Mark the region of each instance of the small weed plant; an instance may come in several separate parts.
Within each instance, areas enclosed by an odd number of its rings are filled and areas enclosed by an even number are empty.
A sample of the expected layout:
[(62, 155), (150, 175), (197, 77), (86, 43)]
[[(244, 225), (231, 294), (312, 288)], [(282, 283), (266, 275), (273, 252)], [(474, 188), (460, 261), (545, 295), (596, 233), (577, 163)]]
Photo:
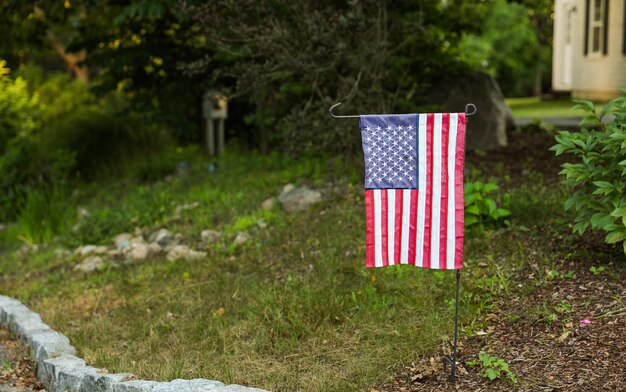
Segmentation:
[(598, 275), (603, 274), (601, 273), (605, 271), (605, 267), (601, 266), (597, 267), (595, 266), (591, 266), (589, 270), (593, 275)]
[(514, 375), (511, 371), (507, 362), (503, 359), (488, 355), (486, 352), (479, 352), (478, 361), (470, 361), (466, 363), (472, 367), (480, 366), (481, 370), (481, 375), (491, 381), (505, 377), (513, 384), (517, 383)]
[[(575, 191), (565, 203), (565, 210), (574, 209), (576, 213), (574, 231), (581, 235), (589, 228), (606, 232), (605, 242), (612, 244), (622, 243), (625, 254), (626, 251), (626, 96), (622, 96), (605, 105), (598, 113), (592, 102), (581, 100), (574, 100), (577, 104), (574, 109), (583, 110), (589, 114), (581, 122), (582, 128), (580, 132), (562, 131), (556, 137), (557, 144), (551, 148), (557, 155), (571, 154), (576, 157), (575, 162), (563, 163), (561, 174), (566, 176), (562, 183)], [(626, 94), (626, 89), (622, 92)]]
[(478, 181), (466, 183), (464, 188), (465, 208), (465, 229), (471, 231), (482, 231), (486, 229), (495, 229), (510, 224), (506, 218), (510, 215), (510, 196), (506, 193), (496, 198), (491, 196), (499, 190), (498, 185), (492, 182), (487, 183)]

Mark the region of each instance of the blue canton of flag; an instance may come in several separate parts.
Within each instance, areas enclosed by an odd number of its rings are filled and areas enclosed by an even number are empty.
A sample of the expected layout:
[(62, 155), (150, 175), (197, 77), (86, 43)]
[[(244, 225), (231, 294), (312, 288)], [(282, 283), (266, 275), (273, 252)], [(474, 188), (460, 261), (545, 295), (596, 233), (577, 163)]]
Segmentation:
[(405, 115), (389, 115), (385, 116), (369, 115), (361, 116), (362, 141), (365, 158), (365, 189), (417, 189), (418, 183), (417, 114), (407, 114)]

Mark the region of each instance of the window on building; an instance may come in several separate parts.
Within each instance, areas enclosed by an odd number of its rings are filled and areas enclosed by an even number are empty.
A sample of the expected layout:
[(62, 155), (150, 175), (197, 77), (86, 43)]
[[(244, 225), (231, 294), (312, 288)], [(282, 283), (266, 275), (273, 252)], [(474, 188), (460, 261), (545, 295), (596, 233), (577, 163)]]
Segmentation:
[(608, 45), (607, 41), (608, 35), (608, 0), (586, 0), (586, 15), (587, 23), (585, 27), (585, 54), (607, 54)]

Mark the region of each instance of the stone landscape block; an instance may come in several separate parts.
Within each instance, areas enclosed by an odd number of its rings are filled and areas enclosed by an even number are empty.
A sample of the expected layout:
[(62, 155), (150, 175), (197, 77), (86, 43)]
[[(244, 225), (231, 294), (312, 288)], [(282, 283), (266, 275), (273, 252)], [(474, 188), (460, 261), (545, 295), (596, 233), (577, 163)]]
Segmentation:
[(96, 373), (100, 370), (89, 366), (85, 366), (83, 361), (83, 364), (78, 363), (60, 367), (57, 378), (54, 382), (53, 392), (79, 392), (81, 388), (84, 379), (89, 375), (98, 374)]
[[(60, 387), (66, 387), (66, 390), (77, 392), (80, 384), (74, 386), (70, 385), (63, 385), (57, 382), (61, 371), (65, 372), (75, 368), (86, 368), (85, 361), (73, 355), (63, 355), (61, 356), (38, 362), (37, 371), (37, 377), (40, 381), (46, 387), (48, 391), (53, 392), (61, 391), (66, 392)], [(75, 386), (75, 390), (68, 389)]]
[(108, 392), (112, 391), (114, 385), (125, 380), (133, 379), (134, 375), (130, 373), (123, 373), (109, 374), (97, 372), (85, 375), (81, 384), (80, 391), (78, 392)]
[(182, 379), (175, 379), (174, 381), (159, 383), (159, 385), (155, 386), (152, 392), (213, 392), (218, 388), (224, 386), (222, 382), (203, 379), (194, 379), (190, 380)]
[(113, 388), (111, 392), (152, 392), (159, 383), (154, 381), (138, 380), (132, 380), (113, 384)]
[(8, 304), (3, 306), (0, 310), (0, 323), (4, 325), (8, 326), (11, 317), (15, 315), (25, 314), (30, 312), (28, 308), (23, 305), (19, 303), (12, 304)]
[(231, 385), (225, 385), (214, 390), (214, 392), (268, 392), (265, 390), (234, 384), (229, 384)]
[(47, 359), (57, 357), (63, 355), (74, 355), (76, 352), (75, 348), (71, 345), (67, 337), (50, 329), (45, 331), (40, 331), (29, 335), (25, 335), (27, 343), (31, 349), (31, 354), (36, 361), (43, 361)]
[(17, 336), (22, 336), (35, 331), (49, 329), (48, 325), (43, 322), (38, 314), (29, 311), (27, 312), (19, 312), (10, 316), (8, 322), (9, 330), (13, 333), (19, 335)]

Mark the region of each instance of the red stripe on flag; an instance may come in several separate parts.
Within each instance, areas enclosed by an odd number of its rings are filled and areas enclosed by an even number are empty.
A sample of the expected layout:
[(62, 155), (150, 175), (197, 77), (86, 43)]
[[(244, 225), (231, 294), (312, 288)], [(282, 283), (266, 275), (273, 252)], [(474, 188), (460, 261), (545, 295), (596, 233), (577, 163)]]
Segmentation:
[(375, 267), (375, 222), (374, 201), (373, 190), (367, 189), (365, 191), (366, 224), (366, 267), (371, 268)]
[(409, 227), (408, 247), (408, 263), (414, 265), (416, 264), (416, 246), (417, 224), (418, 200), (418, 189), (411, 189), (410, 195), (411, 199), (410, 206)]
[(388, 266), (388, 234), (388, 198), (387, 189), (381, 189), (381, 207), (382, 245), (382, 258), (383, 266)]
[(402, 248), (401, 237), (403, 226), (402, 218), (403, 214), (403, 192), (402, 188), (395, 191), (396, 196), (395, 199), (395, 225), (394, 232), (395, 236), (394, 243), (394, 264), (401, 264), (401, 252)]
[(456, 269), (462, 268), (463, 243), (464, 235), (464, 203), (463, 180), (464, 168), (466, 119), (465, 113), (458, 113), (458, 124), (456, 145), (455, 182), (455, 235), (456, 233), (455, 266)]
[(434, 114), (427, 114), (426, 135), (426, 184), (425, 209), (424, 240), (423, 259), (422, 266), (425, 268), (430, 268), (430, 258), (432, 230), (432, 202), (433, 194), (432, 190), (433, 186), (433, 145), (434, 123)]
[(442, 135), (441, 182), (441, 211), (440, 220), (441, 224), (440, 229), (441, 234), (440, 239), (439, 269), (446, 269), (447, 249), (447, 237), (448, 215), (448, 149), (450, 126), (450, 114), (445, 112), (442, 116)]

